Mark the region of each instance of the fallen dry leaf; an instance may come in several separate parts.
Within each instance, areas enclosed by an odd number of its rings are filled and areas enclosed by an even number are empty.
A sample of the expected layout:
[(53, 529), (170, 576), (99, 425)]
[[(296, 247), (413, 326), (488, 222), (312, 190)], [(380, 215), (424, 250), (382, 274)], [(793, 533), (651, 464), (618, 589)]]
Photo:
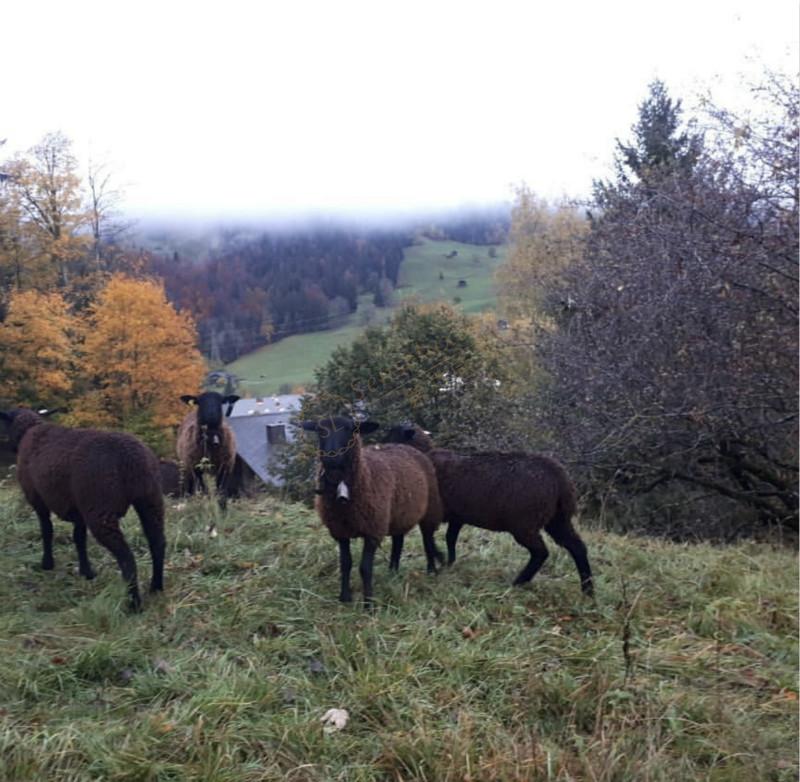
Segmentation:
[(347, 724), (349, 720), (349, 715), (348, 710), (332, 708), (327, 711), (321, 718), (323, 725), (323, 731), (327, 734), (342, 730)]

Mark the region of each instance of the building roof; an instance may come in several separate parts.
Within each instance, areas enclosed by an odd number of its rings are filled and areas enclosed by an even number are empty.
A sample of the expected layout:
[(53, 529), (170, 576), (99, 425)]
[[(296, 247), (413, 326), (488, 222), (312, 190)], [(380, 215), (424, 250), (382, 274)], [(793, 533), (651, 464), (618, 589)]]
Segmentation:
[(235, 418), (247, 416), (271, 414), (288, 411), (295, 412), (300, 411), (301, 395), (284, 395), (244, 398), (240, 399), (235, 403), (230, 417)]
[(299, 412), (301, 396), (297, 395), (282, 395), (280, 396), (241, 399), (235, 403), (231, 416), (227, 420), (234, 433), (237, 443), (237, 452), (245, 462), (264, 482), (281, 486), (282, 481), (275, 472), (275, 459), (282, 446), (268, 442), (267, 427), (277, 426), (284, 428), (286, 443), (294, 441), (294, 428), (290, 424), (290, 420)]

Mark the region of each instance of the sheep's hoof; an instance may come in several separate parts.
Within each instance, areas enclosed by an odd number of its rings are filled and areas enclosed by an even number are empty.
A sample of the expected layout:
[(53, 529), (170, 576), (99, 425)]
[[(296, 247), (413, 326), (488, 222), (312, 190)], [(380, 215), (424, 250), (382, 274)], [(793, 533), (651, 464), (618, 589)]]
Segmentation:
[(349, 593), (346, 593), (342, 592), (339, 597), (339, 601), (345, 603), (351, 603), (352, 601), (352, 594), (348, 592)]
[(90, 568), (91, 569), (83, 570), (79, 571), (82, 576), (89, 580), (93, 580), (96, 576), (96, 572)]
[(49, 559), (43, 559), (41, 564), (42, 570), (53, 570), (55, 566), (54, 560), (51, 558)]

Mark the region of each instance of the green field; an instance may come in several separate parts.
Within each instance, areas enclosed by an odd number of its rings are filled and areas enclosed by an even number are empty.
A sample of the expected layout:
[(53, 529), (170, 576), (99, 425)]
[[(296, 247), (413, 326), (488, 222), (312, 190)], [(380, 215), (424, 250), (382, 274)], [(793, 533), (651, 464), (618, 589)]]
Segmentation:
[[(406, 249), (395, 294), (396, 303), (408, 300), (427, 302), (443, 300), (467, 313), (477, 313), (495, 307), (494, 270), (505, 256), (506, 246), (495, 247), (496, 257), (490, 258), (487, 247), (452, 242), (423, 239), (419, 243)], [(263, 395), (277, 393), (281, 385), (304, 386), (313, 381), (313, 370), (327, 361), (334, 348), (351, 342), (364, 330), (356, 311), (341, 328), (324, 331), (295, 335), (259, 349), (229, 364), (226, 369), (242, 379), (241, 390), (252, 395)], [(391, 312), (377, 309), (375, 323), (384, 322)], [(371, 300), (371, 296), (361, 296), (359, 306)], [(466, 281), (466, 287), (459, 287), (458, 280)], [(458, 253), (450, 259), (445, 256), (454, 252)], [(440, 271), (444, 279), (439, 278)]]
[[(412, 297), (425, 302), (444, 301), (467, 313), (477, 313), (494, 308), (496, 304), (496, 294), (494, 284), (494, 273), (497, 266), (504, 259), (507, 248), (503, 246), (495, 247), (496, 258), (489, 257), (488, 247), (445, 241), (422, 239), (420, 244), (407, 248), (400, 270), (396, 295), (398, 301)], [(466, 287), (458, 287), (459, 280), (466, 282)], [(446, 256), (457, 251), (457, 256), (450, 258)]]
[[(127, 615), (116, 563), (92, 541), (88, 550), (99, 574), (91, 583), (77, 576), (69, 525), (56, 522), (55, 571), (41, 572), (38, 523), (13, 489), (0, 490), (0, 779), (12, 781), (331, 782), (485, 782), (689, 780), (775, 781), (797, 780), (797, 563), (794, 551), (748, 542), (729, 547), (691, 546), (591, 532), (584, 534), (596, 575), (597, 603), (583, 599), (570, 557), (555, 547), (541, 573), (524, 589), (508, 586), (526, 557), (509, 535), (464, 528), (457, 564), (435, 576), (427, 576), (419, 535), (409, 535), (398, 575), (387, 571), (388, 545), (380, 549), (375, 565), (376, 612), (338, 603), (338, 550), (311, 510), (268, 498), (232, 504), (215, 540), (205, 532), (213, 508), (201, 499), (169, 509), (166, 592), (146, 599), (142, 615)], [(146, 581), (151, 566), (134, 516), (123, 524)], [(339, 733), (324, 734), (321, 719), (331, 707), (349, 711), (349, 722)], [(361, 597), (356, 566), (354, 573), (355, 598)]]

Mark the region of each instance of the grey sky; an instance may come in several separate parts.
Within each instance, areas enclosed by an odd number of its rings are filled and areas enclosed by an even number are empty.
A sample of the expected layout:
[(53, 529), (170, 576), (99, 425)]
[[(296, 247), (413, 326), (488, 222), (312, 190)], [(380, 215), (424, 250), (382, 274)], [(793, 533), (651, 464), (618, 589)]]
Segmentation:
[(608, 174), (615, 136), (626, 137), (649, 81), (658, 76), (689, 105), (696, 92), (709, 89), (720, 103), (747, 105), (741, 83), (763, 63), (796, 72), (798, 65), (798, 8), (795, 0), (703, 0), (575, 2), (447, 2), (326, 0), (318, 2), (37, 2), (10, 0), (0, 7), (0, 65), (3, 81), (0, 138), (8, 138), (4, 153), (27, 148), (48, 131), (61, 130), (73, 139), (78, 156), (109, 160), (127, 192), (126, 209), (132, 213), (212, 215), (407, 210), (509, 199), (514, 184), (523, 181), (544, 196), (587, 193), (592, 178)]

